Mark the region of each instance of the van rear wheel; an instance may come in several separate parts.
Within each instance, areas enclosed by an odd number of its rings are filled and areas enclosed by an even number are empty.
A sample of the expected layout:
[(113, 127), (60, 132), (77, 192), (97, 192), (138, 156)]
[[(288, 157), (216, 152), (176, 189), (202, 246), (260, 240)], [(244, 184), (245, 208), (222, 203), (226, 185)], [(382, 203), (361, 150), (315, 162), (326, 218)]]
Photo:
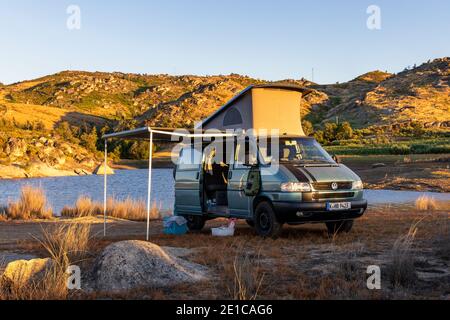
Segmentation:
[(275, 239), (279, 236), (282, 228), (282, 224), (277, 220), (274, 210), (272, 206), (269, 202), (264, 201), (258, 204), (255, 210), (255, 217), (254, 222), (257, 233), (261, 236), (265, 238), (269, 237)]
[(346, 232), (344, 233), (349, 233), (351, 230), (353, 226), (353, 220), (346, 220), (344, 221), (330, 222), (326, 223), (327, 229), (328, 229), (328, 233), (332, 235), (334, 234), (341, 233)]
[(201, 216), (197, 215), (185, 215), (184, 217), (187, 221), (187, 225), (189, 230), (192, 231), (199, 231), (203, 229), (205, 225), (206, 220)]

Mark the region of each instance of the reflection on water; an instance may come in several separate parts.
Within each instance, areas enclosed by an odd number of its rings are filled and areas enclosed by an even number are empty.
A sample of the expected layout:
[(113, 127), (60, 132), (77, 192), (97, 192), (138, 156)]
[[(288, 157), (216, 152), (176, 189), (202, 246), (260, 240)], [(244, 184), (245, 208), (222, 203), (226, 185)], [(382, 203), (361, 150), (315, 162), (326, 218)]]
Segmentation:
[[(55, 213), (59, 213), (64, 206), (73, 206), (80, 195), (85, 195), (89, 196), (96, 201), (103, 201), (103, 176), (94, 176), (66, 177), (45, 178), (12, 180), (0, 180), (0, 205), (16, 200), (19, 197), (21, 186), (28, 184), (42, 187), (45, 191), (49, 201)], [(147, 182), (148, 174), (147, 170), (118, 170), (115, 175), (108, 176), (108, 195), (117, 197), (119, 199), (130, 197), (134, 199), (146, 199), (147, 191)], [(439, 193), (404, 191), (376, 190), (365, 190), (365, 198), (369, 201), (369, 205), (382, 205), (413, 204), (418, 197), (425, 194), (433, 197), (437, 200), (446, 201), (450, 201), (450, 193)], [(169, 169), (153, 169), (152, 198), (152, 202), (155, 202), (161, 209), (168, 210), (173, 210), (174, 196), (174, 188), (173, 171)]]

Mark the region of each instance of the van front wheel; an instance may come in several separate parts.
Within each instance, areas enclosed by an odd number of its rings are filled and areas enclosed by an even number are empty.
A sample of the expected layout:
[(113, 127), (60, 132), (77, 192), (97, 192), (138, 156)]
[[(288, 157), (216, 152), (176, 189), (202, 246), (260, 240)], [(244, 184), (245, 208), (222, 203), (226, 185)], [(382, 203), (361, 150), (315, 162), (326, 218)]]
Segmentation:
[(274, 210), (270, 203), (264, 201), (258, 204), (255, 210), (255, 217), (254, 222), (257, 233), (264, 238), (269, 237), (275, 239), (279, 236), (282, 228), (282, 224), (277, 220)]
[(195, 215), (185, 215), (184, 217), (187, 221), (187, 225), (189, 230), (192, 231), (199, 231), (203, 229), (205, 225), (206, 220), (201, 216)]

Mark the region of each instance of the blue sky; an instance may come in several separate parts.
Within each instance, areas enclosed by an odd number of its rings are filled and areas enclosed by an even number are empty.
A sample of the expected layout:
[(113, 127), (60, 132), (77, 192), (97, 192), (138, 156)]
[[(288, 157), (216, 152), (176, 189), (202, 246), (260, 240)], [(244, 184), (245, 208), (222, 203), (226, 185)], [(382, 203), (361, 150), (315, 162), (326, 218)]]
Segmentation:
[[(204, 75), (238, 73), (269, 80), (306, 77), (310, 79), (313, 67), (316, 83), (330, 83), (349, 80), (365, 72), (376, 69), (398, 72), (408, 65), (419, 64), (431, 59), (450, 55), (450, 0), (409, 1), (351, 0), (346, 1), (230, 0), (153, 0), (104, 1), (100, 0), (0, 0), (0, 82), (7, 83), (29, 79), (65, 70), (112, 71), (143, 73), (193, 74)], [(81, 8), (81, 30), (69, 30), (66, 26), (68, 15), (65, 10), (73, 3)], [(368, 6), (374, 4), (381, 8), (381, 30), (369, 30), (366, 25)]]

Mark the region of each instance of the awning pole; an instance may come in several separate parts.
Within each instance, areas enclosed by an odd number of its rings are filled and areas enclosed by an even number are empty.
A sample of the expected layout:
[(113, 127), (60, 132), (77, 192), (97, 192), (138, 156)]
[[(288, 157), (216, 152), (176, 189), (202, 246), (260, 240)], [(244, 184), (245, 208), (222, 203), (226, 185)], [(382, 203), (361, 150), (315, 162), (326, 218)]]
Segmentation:
[(147, 205), (147, 225), (146, 240), (149, 241), (149, 235), (150, 221), (151, 201), (151, 194), (152, 174), (152, 163), (153, 143), (153, 131), (150, 131), (150, 139), (149, 148), (150, 146), (149, 155), (149, 163), (148, 184)]
[(105, 150), (104, 169), (104, 237), (106, 237), (106, 224), (107, 206), (107, 139), (105, 139)]

